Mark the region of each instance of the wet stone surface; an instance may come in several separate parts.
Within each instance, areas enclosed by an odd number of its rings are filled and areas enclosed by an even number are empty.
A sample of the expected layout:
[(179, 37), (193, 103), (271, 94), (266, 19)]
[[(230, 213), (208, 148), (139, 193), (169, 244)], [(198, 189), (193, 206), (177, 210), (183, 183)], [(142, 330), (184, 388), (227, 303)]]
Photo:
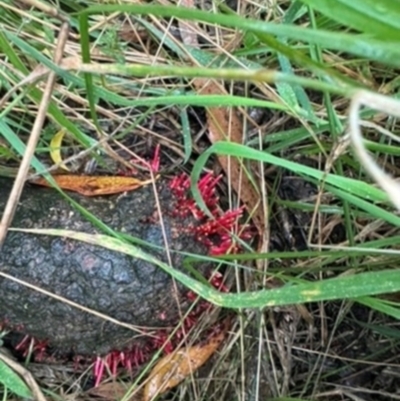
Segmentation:
[[(62, 237), (55, 237), (10, 231), (0, 254), (0, 271), (118, 320), (137, 326), (158, 328), (174, 325), (179, 319), (179, 306), (183, 312), (189, 306), (185, 296), (187, 290), (179, 284), (175, 285), (169, 275), (150, 263), (99, 247)], [(83, 355), (102, 354), (125, 347), (137, 333), (80, 310), (5, 278), (0, 278), (0, 320), (40, 340), (48, 339), (50, 345), (62, 353), (72, 352)], [(157, 210), (153, 187), (149, 185), (133, 192), (105, 197), (87, 198), (74, 194), (69, 195), (86, 209), (116, 231), (129, 234), (142, 240), (166, 249)], [(100, 232), (54, 190), (41, 188), (27, 185), (25, 189), (12, 224), (16, 228), (58, 228), (90, 233)], [(196, 222), (187, 218), (183, 220), (172, 217), (177, 205), (166, 181), (161, 180), (156, 186), (173, 267), (181, 270), (183, 256), (173, 251), (181, 251), (203, 255), (208, 252), (188, 231), (188, 227)], [(0, 209), (3, 210), (12, 184), (9, 179), (0, 179)], [(165, 251), (146, 248), (147, 252), (165, 262), (168, 260)], [(200, 271), (205, 272), (209, 266), (195, 264)]]

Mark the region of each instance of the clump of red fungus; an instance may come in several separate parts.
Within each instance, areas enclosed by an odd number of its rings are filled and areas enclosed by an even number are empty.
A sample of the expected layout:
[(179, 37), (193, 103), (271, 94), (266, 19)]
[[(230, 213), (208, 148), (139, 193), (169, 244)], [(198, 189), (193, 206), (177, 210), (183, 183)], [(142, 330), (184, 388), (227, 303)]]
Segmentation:
[[(252, 235), (251, 229), (238, 223), (243, 214), (244, 208), (223, 212), (219, 207), (219, 198), (217, 194), (217, 186), (222, 176), (215, 177), (211, 172), (201, 178), (198, 183), (198, 188), (204, 202), (213, 217), (210, 217), (200, 209), (190, 194), (190, 178), (185, 173), (171, 179), (170, 188), (175, 195), (176, 205), (173, 212), (181, 218), (191, 214), (200, 222), (197, 226), (188, 228), (196, 233), (197, 239), (208, 247), (210, 255), (236, 254), (240, 249), (240, 244), (235, 241), (234, 237), (244, 240), (250, 239)], [(186, 297), (193, 302), (197, 301), (197, 305), (184, 319), (178, 330), (172, 335), (168, 330), (158, 330), (145, 347), (133, 346), (129, 351), (113, 351), (103, 358), (99, 357), (95, 360), (93, 373), (96, 386), (100, 383), (106, 370), (115, 376), (120, 368), (124, 368), (130, 372), (148, 360), (153, 353), (161, 349), (164, 354), (172, 353), (181, 341), (196, 324), (204, 313), (213, 307), (209, 302), (198, 300), (198, 296), (189, 290)], [(220, 291), (228, 293), (229, 289), (224, 284), (223, 275), (215, 271), (209, 279), (210, 284)]]
[(180, 216), (184, 217), (191, 213), (200, 223), (193, 230), (199, 240), (207, 246), (210, 254), (215, 256), (220, 255), (237, 253), (240, 249), (240, 244), (235, 239), (235, 235), (238, 240), (249, 240), (253, 235), (249, 227), (238, 224), (244, 212), (243, 207), (234, 210), (222, 211), (219, 207), (219, 198), (216, 192), (217, 185), (223, 176), (215, 177), (212, 173), (208, 173), (199, 180), (198, 188), (204, 202), (210, 212), (212, 217), (205, 214), (188, 194), (190, 186), (190, 178), (185, 174), (175, 177), (171, 182), (170, 187), (177, 199), (177, 212)]

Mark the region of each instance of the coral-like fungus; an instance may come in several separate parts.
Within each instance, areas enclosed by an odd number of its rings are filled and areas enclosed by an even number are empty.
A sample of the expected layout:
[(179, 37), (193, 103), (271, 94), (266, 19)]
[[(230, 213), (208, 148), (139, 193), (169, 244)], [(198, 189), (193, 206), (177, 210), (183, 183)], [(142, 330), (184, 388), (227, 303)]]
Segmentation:
[[(99, 356), (95, 359), (93, 370), (93, 374), (95, 381), (95, 386), (99, 385), (103, 378), (105, 373), (108, 372), (115, 377), (121, 367), (131, 373), (138, 367), (148, 360), (157, 351), (161, 350), (164, 355), (172, 353), (175, 350), (182, 340), (186, 339), (188, 335), (198, 322), (203, 314), (213, 308), (213, 305), (203, 300), (199, 300), (197, 296), (191, 292), (187, 292), (187, 298), (196, 303), (195, 307), (184, 317), (183, 321), (175, 331), (171, 334), (171, 330), (163, 329), (158, 330), (150, 337), (145, 347), (134, 345), (129, 349), (121, 351), (112, 351), (103, 358)], [(220, 291), (228, 292), (228, 288), (223, 284), (223, 275), (217, 272), (210, 277), (210, 284)]]
[(240, 225), (239, 221), (243, 214), (244, 208), (240, 208), (223, 212), (219, 207), (219, 198), (216, 192), (217, 185), (222, 176), (214, 177), (213, 173), (209, 173), (199, 180), (198, 188), (204, 202), (210, 212), (212, 217), (207, 216), (198, 206), (194, 200), (187, 195), (190, 187), (190, 178), (185, 174), (175, 177), (171, 182), (170, 187), (175, 196), (178, 207), (176, 213), (183, 217), (191, 213), (199, 222), (199, 225), (193, 228), (198, 240), (208, 247), (210, 255), (220, 255), (237, 253), (240, 249), (240, 245), (235, 237), (240, 240), (249, 240), (253, 235), (251, 229), (247, 226)]
[[(199, 225), (187, 229), (195, 233), (198, 239), (208, 247), (210, 255), (221, 255), (229, 253), (237, 253), (240, 249), (240, 245), (236, 243), (232, 237), (234, 231), (241, 240), (249, 240), (252, 234), (248, 226), (243, 226), (238, 223), (243, 214), (243, 207), (230, 211), (222, 212), (218, 206), (217, 185), (222, 176), (216, 177), (210, 173), (203, 176), (198, 183), (199, 191), (205, 204), (211, 213), (212, 218), (208, 217), (198, 206), (189, 193), (190, 179), (185, 173), (173, 178), (170, 183), (170, 188), (175, 196), (176, 207), (173, 212), (183, 218), (190, 214), (199, 221)], [(115, 376), (120, 367), (130, 371), (144, 362), (156, 351), (162, 349), (164, 354), (172, 353), (180, 341), (184, 338), (200, 319), (204, 312), (209, 311), (213, 306), (205, 301), (199, 301), (197, 296), (189, 290), (186, 295), (187, 299), (193, 302), (198, 301), (197, 305), (184, 319), (179, 328), (172, 335), (166, 330), (159, 330), (151, 339), (145, 349), (134, 346), (130, 351), (113, 351), (104, 358), (97, 357), (94, 367), (95, 386), (100, 383), (106, 370)], [(211, 285), (222, 292), (228, 292), (229, 290), (224, 283), (223, 276), (220, 272), (214, 272), (209, 279)]]

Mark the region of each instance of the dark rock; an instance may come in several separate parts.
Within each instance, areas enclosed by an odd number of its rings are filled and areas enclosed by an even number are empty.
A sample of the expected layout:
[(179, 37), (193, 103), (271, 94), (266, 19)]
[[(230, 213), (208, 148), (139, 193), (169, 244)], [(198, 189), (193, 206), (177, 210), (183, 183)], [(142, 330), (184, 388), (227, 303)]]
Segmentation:
[[(144, 261), (102, 248), (66, 238), (9, 231), (0, 255), (0, 271), (10, 275), (125, 323), (145, 327), (164, 327), (176, 324), (182, 311), (188, 306), (185, 296), (186, 290), (158, 267)], [(0, 322), (5, 321), (38, 339), (48, 339), (50, 345), (62, 352), (72, 352), (83, 355), (103, 354), (113, 349), (120, 349), (127, 345), (137, 333), (66, 304), (10, 280), (0, 277)], [(91, 198), (70, 194), (82, 206), (116, 231), (129, 234), (153, 245), (165, 247), (152, 185), (148, 185), (136, 191), (120, 195)], [(58, 228), (90, 233), (101, 232), (54, 190), (31, 186), (27, 184), (11, 227), (20, 228)], [(172, 217), (177, 206), (165, 180), (161, 180), (156, 186), (173, 267), (181, 270), (183, 256), (173, 251), (181, 251), (203, 255), (208, 251), (188, 231), (189, 226), (196, 223), (190, 219), (181, 219)], [(11, 187), (10, 180), (0, 179), (0, 209), (3, 210)], [(168, 261), (165, 251), (147, 247), (145, 251), (164, 261)], [(204, 273), (208, 266), (199, 265), (198, 269)]]

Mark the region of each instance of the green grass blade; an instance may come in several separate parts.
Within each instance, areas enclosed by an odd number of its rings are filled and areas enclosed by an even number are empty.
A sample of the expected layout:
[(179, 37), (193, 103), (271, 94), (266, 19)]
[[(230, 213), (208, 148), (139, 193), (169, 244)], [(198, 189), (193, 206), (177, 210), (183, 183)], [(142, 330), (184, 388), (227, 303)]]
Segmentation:
[(333, 174), (326, 174), (322, 171), (282, 158), (239, 144), (224, 142), (218, 142), (202, 153), (194, 165), (192, 176), (192, 191), (196, 198), (196, 200), (204, 209), (204, 204), (197, 188), (196, 184), (205, 165), (208, 160), (213, 154), (234, 156), (240, 158), (254, 160), (281, 167), (317, 180), (321, 180), (336, 187), (362, 198), (373, 201), (387, 201), (387, 196), (385, 192), (365, 182)]
[(0, 382), (8, 389), (17, 395), (24, 398), (32, 398), (32, 395), (29, 389), (24, 382), (10, 367), (0, 360)]
[(352, 204), (362, 210), (366, 211), (370, 218), (374, 218), (379, 219), (386, 221), (392, 225), (400, 227), (400, 217), (393, 213), (389, 212), (378, 206), (359, 198), (359, 197), (337, 188), (326, 186), (327, 190), (342, 199)]
[(400, 305), (395, 306), (391, 303), (382, 299), (370, 297), (363, 297), (356, 300), (358, 301), (358, 302), (373, 309), (381, 312), (393, 317), (398, 320), (400, 320)]
[(18, 231), (46, 235), (62, 236), (99, 246), (137, 258), (151, 263), (159, 267), (200, 296), (218, 306), (235, 309), (246, 308), (259, 308), (321, 301), (325, 300), (346, 299), (378, 294), (395, 292), (400, 290), (400, 272), (396, 270), (380, 271), (378, 277), (376, 272), (363, 273), (343, 276), (311, 283), (292, 285), (286, 285), (278, 289), (238, 293), (222, 293), (198, 281), (152, 256), (141, 249), (118, 239), (104, 235), (83, 233), (66, 230), (46, 229), (32, 229), (26, 230), (22, 229)]
[(400, 2), (397, 0), (350, 0), (300, 0), (333, 19), (345, 25), (369, 34), (374, 37), (387, 41), (396, 41), (400, 40)]
[(390, 43), (358, 35), (311, 29), (285, 24), (275, 24), (253, 19), (236, 16), (212, 13), (179, 7), (144, 5), (101, 5), (89, 7), (82, 11), (79, 15), (86, 15), (116, 12), (125, 12), (137, 15), (138, 14), (146, 15), (149, 14), (160, 17), (173, 17), (216, 24), (239, 29), (250, 32), (271, 34), (298, 41), (300, 37), (302, 41), (322, 46), (323, 48), (348, 52), (366, 58), (378, 61), (385, 64), (397, 67), (400, 67), (400, 48), (397, 43)]

